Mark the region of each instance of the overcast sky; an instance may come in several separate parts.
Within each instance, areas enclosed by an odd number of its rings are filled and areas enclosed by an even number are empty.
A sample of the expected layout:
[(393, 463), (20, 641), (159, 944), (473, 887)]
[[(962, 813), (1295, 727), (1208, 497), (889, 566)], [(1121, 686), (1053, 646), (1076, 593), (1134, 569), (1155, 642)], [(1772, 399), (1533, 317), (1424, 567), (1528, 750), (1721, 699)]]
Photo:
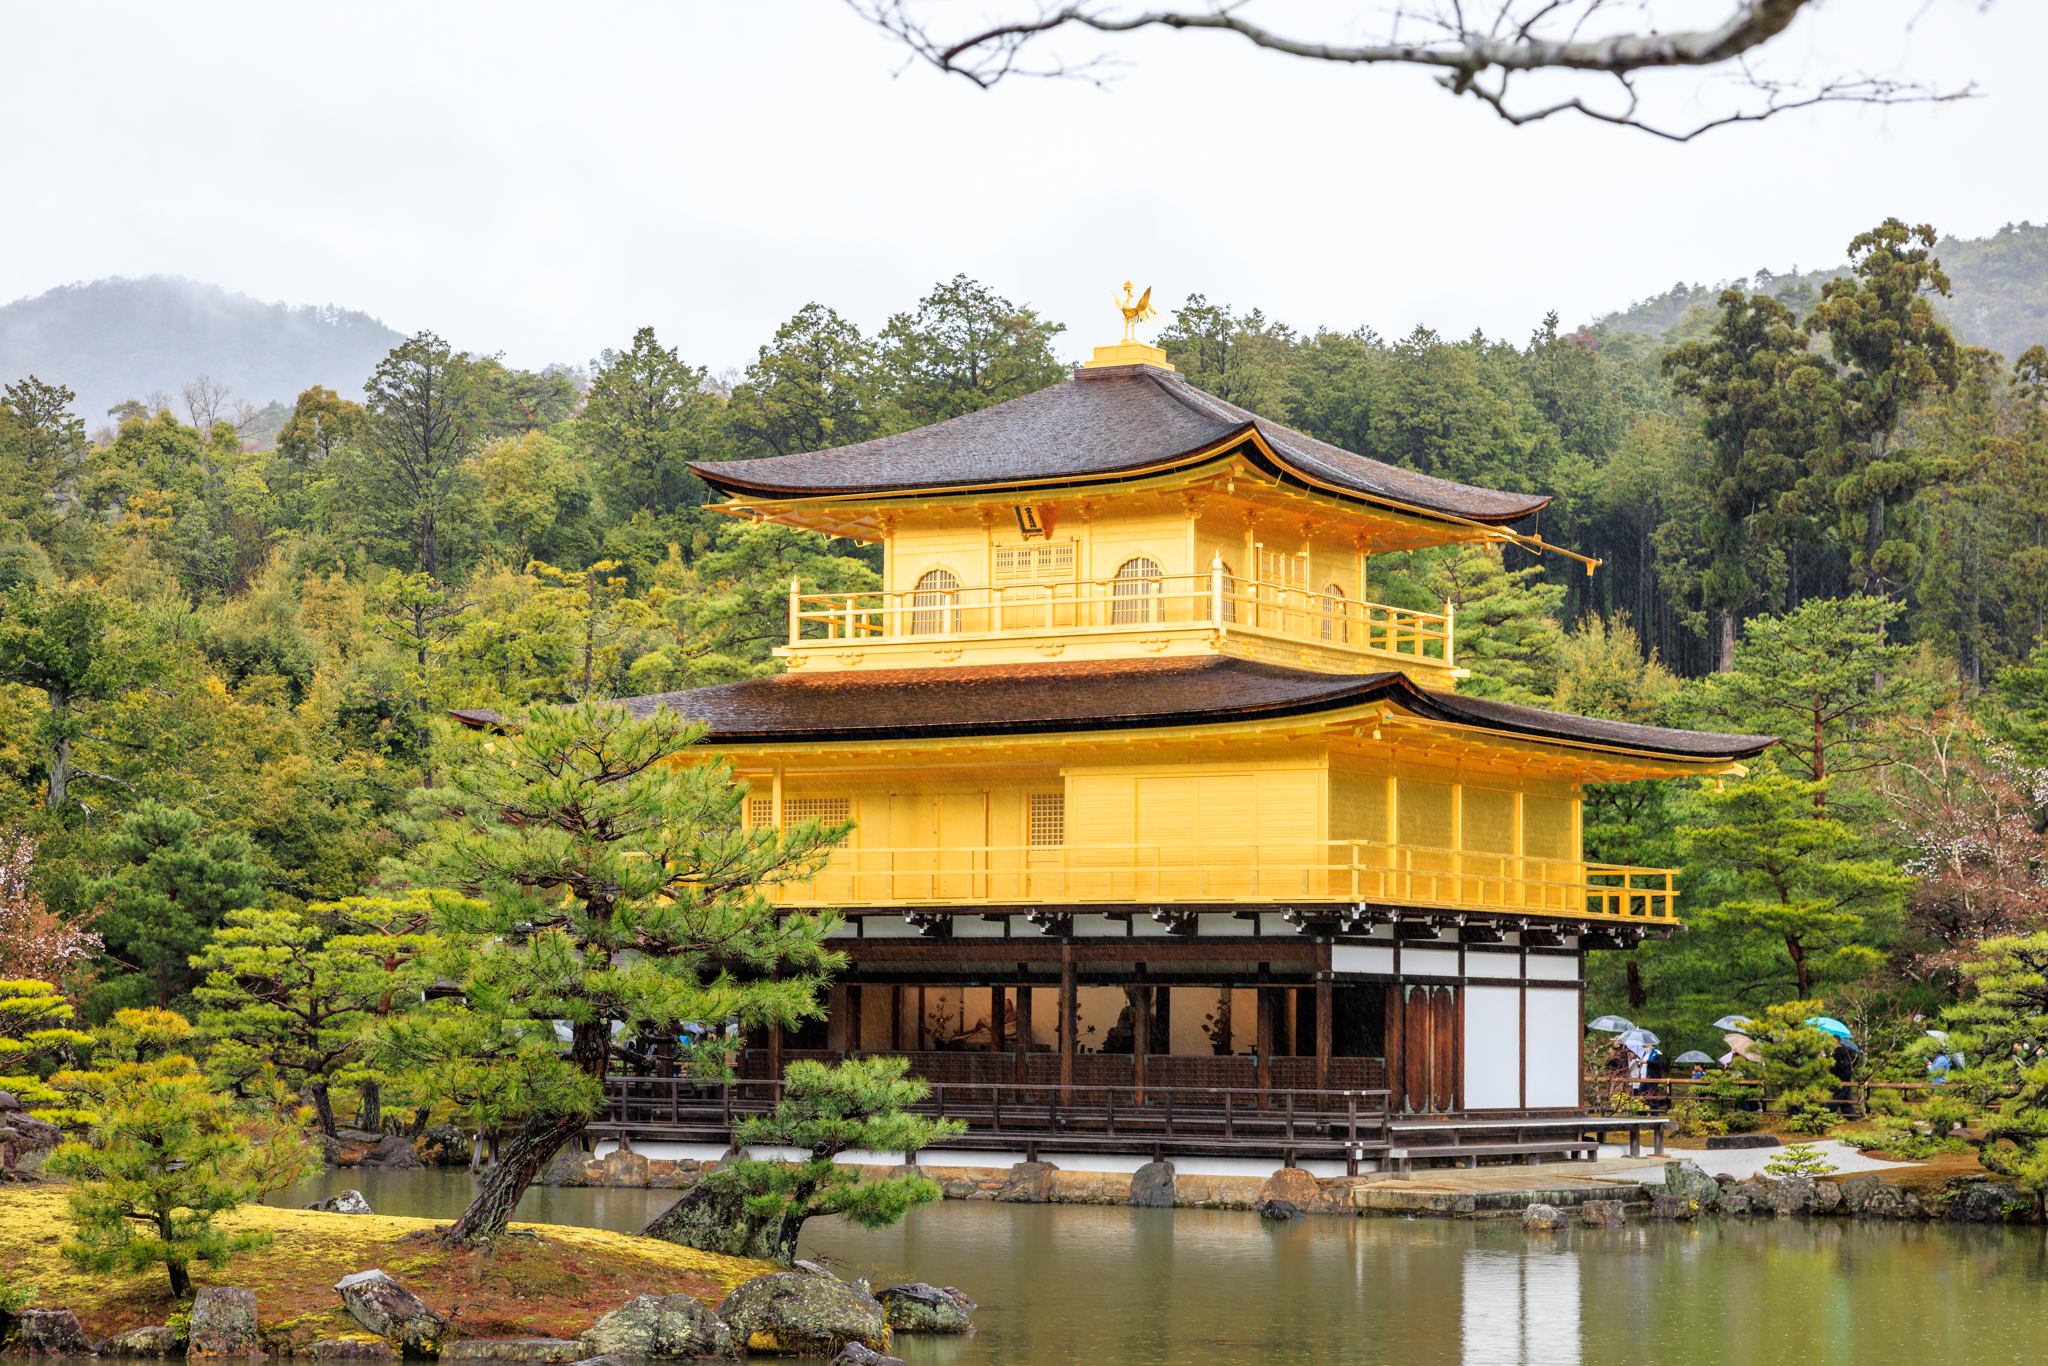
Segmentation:
[[(1575, 119), (1515, 130), (1415, 73), (1343, 69), (1262, 53), (1219, 34), (1161, 34), (1113, 46), (1126, 63), (1107, 91), (1077, 82), (1012, 81), (986, 92), (918, 66), (836, 0), (556, 4), (101, 4), (0, 0), (9, 71), (0, 85), (0, 124), (11, 131), (0, 225), (0, 301), (107, 275), (179, 274), (286, 303), (337, 303), (525, 365), (584, 360), (648, 323), (696, 364), (742, 366), (792, 311), (817, 299), (871, 329), (958, 271), (1066, 323), (1069, 355), (1116, 337), (1113, 287), (1129, 277), (1171, 305), (1193, 291), (1308, 328), (1470, 331), (1523, 339), (1549, 308), (1575, 323), (1687, 280), (1835, 263), (1850, 236), (1892, 213), (1969, 237), (2048, 214), (2048, 181), (2036, 134), (2048, 119), (2048, 4), (2030, 0), (1831, 0), (1780, 40), (1779, 69), (1903, 71), (1953, 87), (1975, 79), (1989, 98), (1936, 109), (1824, 109), (1675, 146)], [(1360, 5), (1283, 3), (1273, 18), (1341, 37)], [(1668, 91), (1695, 90), (1701, 76), (1662, 77)]]

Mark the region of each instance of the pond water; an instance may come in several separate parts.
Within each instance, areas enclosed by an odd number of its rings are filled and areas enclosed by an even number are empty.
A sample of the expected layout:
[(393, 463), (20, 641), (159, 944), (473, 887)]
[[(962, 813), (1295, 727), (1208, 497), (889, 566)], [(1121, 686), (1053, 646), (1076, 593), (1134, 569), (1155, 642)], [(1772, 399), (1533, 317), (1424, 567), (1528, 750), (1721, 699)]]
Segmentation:
[[(874, 1233), (826, 1220), (807, 1225), (802, 1245), (844, 1275), (956, 1285), (979, 1300), (978, 1333), (966, 1339), (899, 1337), (896, 1351), (912, 1366), (1271, 1366), (1275, 1363), (1399, 1363), (1403, 1366), (1837, 1366), (1878, 1362), (2038, 1363), (2048, 1352), (2048, 1239), (2041, 1228), (1979, 1228), (1808, 1220), (1644, 1224), (1530, 1237), (1516, 1223), (1317, 1218), (1270, 1226), (1248, 1213), (948, 1202), (918, 1210), (897, 1229)], [(460, 1173), (333, 1173), (292, 1196), (299, 1203), (355, 1184), (381, 1213), (449, 1218), (466, 1202), (471, 1180)], [(634, 1231), (674, 1198), (671, 1192), (556, 1189), (530, 1192), (518, 1217)]]

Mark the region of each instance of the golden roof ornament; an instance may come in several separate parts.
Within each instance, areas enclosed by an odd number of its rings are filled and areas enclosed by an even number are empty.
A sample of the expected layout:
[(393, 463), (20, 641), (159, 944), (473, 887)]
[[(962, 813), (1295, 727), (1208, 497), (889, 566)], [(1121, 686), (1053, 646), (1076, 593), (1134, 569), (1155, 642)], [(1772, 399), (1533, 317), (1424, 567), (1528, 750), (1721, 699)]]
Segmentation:
[(1123, 284), (1123, 297), (1115, 303), (1124, 320), (1124, 339), (1115, 345), (1095, 347), (1093, 358), (1083, 364), (1082, 369), (1088, 369), (1142, 365), (1170, 371), (1174, 369), (1161, 348), (1138, 340), (1135, 335), (1137, 324), (1157, 318), (1157, 311), (1151, 304), (1152, 287), (1148, 285), (1143, 294), (1136, 297), (1133, 283), (1127, 279)]

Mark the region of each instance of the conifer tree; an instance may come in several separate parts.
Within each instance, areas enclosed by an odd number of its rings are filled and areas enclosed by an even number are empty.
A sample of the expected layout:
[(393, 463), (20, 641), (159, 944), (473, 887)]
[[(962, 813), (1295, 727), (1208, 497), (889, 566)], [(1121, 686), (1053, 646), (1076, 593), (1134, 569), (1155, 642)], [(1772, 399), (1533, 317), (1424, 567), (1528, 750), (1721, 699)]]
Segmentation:
[(793, 1262), (801, 1229), (808, 1218), (837, 1215), (868, 1229), (894, 1226), (912, 1207), (941, 1198), (936, 1182), (915, 1173), (862, 1181), (856, 1169), (834, 1162), (844, 1152), (914, 1152), (965, 1128), (962, 1124), (905, 1113), (929, 1092), (925, 1081), (907, 1076), (908, 1059), (876, 1057), (849, 1060), (834, 1066), (802, 1059), (786, 1068), (786, 1085), (773, 1113), (744, 1120), (735, 1127), (734, 1144), (806, 1149), (811, 1156), (796, 1162), (738, 1159), (705, 1174), (697, 1187), (642, 1232), (709, 1251)]
[[(586, 704), (534, 708), (499, 737), (459, 736), (447, 785), (433, 792), (444, 824), (420, 857), (425, 874), (478, 900), (443, 898), (435, 905), (431, 927), (445, 945), (426, 965), (464, 993), (383, 1023), (377, 1031), (380, 1063), (479, 1111), (524, 1116), (523, 1125), (446, 1237), (451, 1245), (487, 1241), (503, 1231), (522, 1192), (597, 1110), (619, 1041), (614, 1031), (674, 1033), (686, 1022), (737, 1019), (750, 1027), (816, 1016), (823, 975), (843, 960), (825, 946), (833, 918), (777, 913), (763, 892), (778, 881), (806, 876), (847, 832), (808, 822), (785, 831), (741, 828), (742, 789), (725, 762), (686, 755), (703, 729), (664, 709), (639, 719), (619, 705)], [(557, 1021), (567, 1030), (566, 1053), (557, 1042)]]
[(231, 911), (254, 906), (263, 899), (263, 873), (254, 845), (244, 834), (203, 835), (200, 815), (146, 799), (126, 816), (106, 847), (117, 870), (93, 884), (93, 896), (106, 906), (97, 924), (112, 953), (137, 971), (104, 983), (94, 998), (121, 1003), (148, 1001), (162, 1010), (204, 976), (190, 961)]
[(1973, 1118), (1968, 1141), (1976, 1148), (1981, 1166), (2034, 1192), (2038, 1211), (2048, 1205), (2048, 933), (1985, 940), (1963, 968), (1976, 993), (1945, 1012), (1943, 1026), (1949, 1037), (1944, 1051), (1963, 1052), (1969, 1063), (1952, 1084), (1982, 1104), (1997, 1099), (1998, 1109)]

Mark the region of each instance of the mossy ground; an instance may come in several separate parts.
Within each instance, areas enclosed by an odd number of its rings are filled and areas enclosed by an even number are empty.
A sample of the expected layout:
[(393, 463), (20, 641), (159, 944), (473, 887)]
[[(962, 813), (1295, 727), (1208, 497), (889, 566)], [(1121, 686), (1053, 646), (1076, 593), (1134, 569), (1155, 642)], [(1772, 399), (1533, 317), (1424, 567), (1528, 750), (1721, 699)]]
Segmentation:
[[(576, 1337), (597, 1318), (637, 1294), (689, 1293), (713, 1306), (744, 1279), (782, 1269), (772, 1264), (709, 1254), (654, 1240), (587, 1228), (522, 1224), (488, 1252), (447, 1252), (433, 1241), (434, 1220), (369, 1215), (351, 1216), (249, 1205), (222, 1219), (226, 1228), (268, 1230), (275, 1241), (216, 1270), (200, 1264), (192, 1267), (195, 1285), (240, 1285), (256, 1292), (260, 1325), (273, 1355), (328, 1337), (367, 1337), (342, 1308), (333, 1286), (344, 1274), (381, 1267), (439, 1312), (454, 1316), (454, 1337)], [(48, 1183), (0, 1188), (0, 1273), (40, 1288), (39, 1306), (72, 1308), (91, 1337), (164, 1321), (178, 1310), (161, 1267), (140, 1275), (82, 1273), (58, 1253), (67, 1232), (64, 1185)]]

